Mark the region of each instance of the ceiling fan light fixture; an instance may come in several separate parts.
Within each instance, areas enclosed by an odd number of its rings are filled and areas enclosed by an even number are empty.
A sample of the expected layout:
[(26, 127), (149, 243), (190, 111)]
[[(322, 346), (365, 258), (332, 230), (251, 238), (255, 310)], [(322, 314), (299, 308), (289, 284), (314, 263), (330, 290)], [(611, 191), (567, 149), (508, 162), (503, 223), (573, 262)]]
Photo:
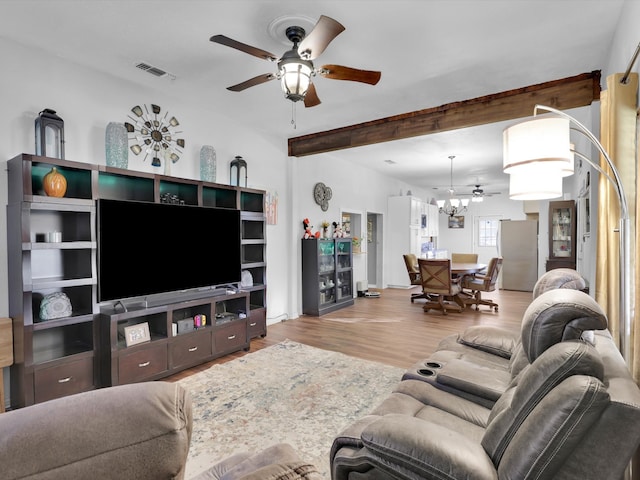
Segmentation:
[(437, 203), (440, 213), (447, 215), (451, 217), (462, 213), (466, 211), (469, 204), (469, 199), (462, 199), (454, 198), (453, 177), (453, 160), (456, 156), (452, 155), (449, 157), (451, 165), (450, 183), (448, 205), (446, 200), (438, 200)]
[(311, 77), (313, 73), (313, 66), (311, 62), (299, 59), (291, 59), (289, 61), (284, 60), (279, 63), (279, 75), (281, 82), (281, 87), (286, 98), (294, 102), (303, 100), (311, 82)]
[(479, 195), (475, 195), (471, 198), (471, 202), (477, 203), (482, 202), (484, 197)]

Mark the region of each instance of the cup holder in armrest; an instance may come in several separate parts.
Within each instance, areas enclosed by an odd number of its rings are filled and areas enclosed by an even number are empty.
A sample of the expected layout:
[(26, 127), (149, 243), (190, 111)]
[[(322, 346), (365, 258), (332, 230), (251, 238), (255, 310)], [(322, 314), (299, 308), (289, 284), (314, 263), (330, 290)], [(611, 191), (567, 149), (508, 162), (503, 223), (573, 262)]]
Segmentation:
[(416, 380), (431, 383), (437, 383), (438, 370), (444, 366), (442, 363), (427, 359), (425, 360), (421, 360), (408, 369), (402, 376), (402, 380)]

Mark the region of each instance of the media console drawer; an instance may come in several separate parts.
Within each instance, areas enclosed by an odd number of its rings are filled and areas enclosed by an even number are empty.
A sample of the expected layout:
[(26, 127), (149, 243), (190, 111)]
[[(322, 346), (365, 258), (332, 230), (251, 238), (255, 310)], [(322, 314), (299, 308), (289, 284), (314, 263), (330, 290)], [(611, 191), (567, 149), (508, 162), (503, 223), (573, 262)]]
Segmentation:
[(238, 350), (244, 346), (248, 346), (247, 333), (247, 327), (246, 320), (236, 321), (228, 324), (223, 327), (217, 329), (214, 334), (214, 352), (217, 354)]
[(172, 368), (180, 368), (187, 365), (194, 364), (210, 356), (212, 352), (211, 331), (209, 327), (204, 331), (200, 330), (196, 332), (185, 335), (181, 338), (174, 338), (171, 349)]
[(94, 389), (94, 358), (91, 356), (74, 361), (46, 368), (36, 370), (34, 373), (35, 393), (35, 402), (38, 403), (57, 398)]
[(248, 327), (247, 325), (249, 339), (252, 339), (259, 336), (266, 336), (266, 310), (263, 308), (260, 309), (256, 309), (251, 311), (248, 319)]
[(139, 350), (129, 354), (120, 354), (118, 366), (118, 383), (123, 384), (132, 383), (146, 380), (155, 376), (168, 370), (168, 360), (167, 347), (166, 342), (162, 344)]

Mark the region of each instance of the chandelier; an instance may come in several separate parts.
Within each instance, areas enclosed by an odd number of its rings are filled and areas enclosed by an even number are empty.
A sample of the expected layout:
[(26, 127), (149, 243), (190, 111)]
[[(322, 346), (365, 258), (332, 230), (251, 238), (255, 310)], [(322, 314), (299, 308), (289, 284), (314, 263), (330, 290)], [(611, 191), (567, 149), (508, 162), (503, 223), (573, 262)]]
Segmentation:
[(450, 187), (449, 192), (450, 198), (447, 200), (437, 200), (437, 203), (440, 213), (450, 216), (450, 217), (458, 215), (466, 211), (469, 203), (469, 199), (459, 199), (454, 197), (453, 180), (453, 159), (456, 157), (452, 155), (448, 157), (451, 163), (450, 172)]

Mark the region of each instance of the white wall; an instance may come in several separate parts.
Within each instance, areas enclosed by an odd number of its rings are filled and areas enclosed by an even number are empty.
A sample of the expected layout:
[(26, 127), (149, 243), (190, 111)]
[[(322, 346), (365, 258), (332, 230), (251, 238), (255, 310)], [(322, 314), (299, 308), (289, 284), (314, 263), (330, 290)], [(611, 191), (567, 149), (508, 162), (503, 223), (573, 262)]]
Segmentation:
[[(444, 215), (440, 215), (439, 222), (439, 229), (438, 248), (447, 250), (450, 257), (451, 253), (477, 253), (476, 243), (473, 236), (477, 234), (475, 228), (475, 224), (478, 216), (490, 216), (497, 215), (504, 219), (521, 220), (526, 219), (522, 201), (509, 200), (507, 193), (484, 198), (483, 202), (474, 203), (470, 202), (467, 212), (462, 213), (465, 217), (465, 226), (461, 229), (452, 229), (448, 228), (448, 216)], [(488, 258), (479, 258), (480, 263), (488, 263)], [(497, 249), (495, 253), (493, 256), (497, 255)]]
[[(340, 211), (362, 212), (362, 221), (366, 223), (366, 212), (377, 212), (387, 216), (387, 197), (412, 188), (407, 184), (341, 159), (339, 151), (292, 159), (295, 167), (296, 200), (292, 206), (293, 223), (294, 227), (293, 237), (297, 245), (296, 249), (297, 267), (295, 271), (295, 283), (298, 293), (297, 311), (301, 311), (301, 253), (301, 240), (303, 233), (302, 219), (308, 218), (315, 231), (322, 230), (320, 226), (323, 220), (330, 222), (340, 221)], [(328, 211), (323, 212), (320, 206), (315, 203), (312, 192), (316, 182), (321, 182), (333, 189)], [(354, 272), (355, 280), (366, 280), (366, 263), (363, 258), (357, 258), (359, 271)], [(426, 199), (424, 193), (414, 187), (412, 192), (421, 198)], [(385, 255), (382, 267), (383, 272), (387, 261), (397, 261), (397, 259), (388, 259)], [(366, 231), (366, 225), (362, 224), (361, 231)]]
[[(7, 175), (4, 160), (23, 153), (34, 153), (34, 120), (43, 108), (53, 108), (65, 121), (65, 156), (68, 160), (99, 164), (105, 164), (104, 142), (105, 128), (109, 121), (126, 121), (128, 112), (134, 105), (156, 103), (177, 117), (183, 130), (186, 143), (185, 153), (177, 163), (171, 166), (171, 175), (188, 178), (199, 178), (199, 150), (203, 144), (212, 145), (216, 148), (218, 164), (217, 179), (220, 183), (229, 183), (228, 165), (235, 155), (241, 155), (248, 161), (248, 186), (277, 191), (281, 206), (290, 203), (288, 176), (281, 174), (287, 170), (286, 141), (280, 138), (270, 139), (236, 124), (217, 112), (215, 105), (208, 105), (197, 98), (187, 98), (160, 91), (158, 87), (166, 88), (168, 80), (150, 77), (148, 87), (122, 82), (114, 78), (65, 61), (58, 57), (47, 57), (34, 50), (0, 40), (0, 56), (3, 60), (3, 74), (0, 78), (0, 89), (3, 93), (3, 111), (0, 117), (0, 131), (4, 133), (0, 148), (1, 167), (0, 172), (0, 316), (8, 316), (8, 294), (6, 234)], [(267, 283), (275, 288), (267, 288), (268, 313), (271, 318), (288, 312), (287, 290), (274, 287), (288, 284), (288, 270), (275, 265), (286, 265), (291, 259), (283, 248), (268, 248)], [(266, 227), (269, 245), (287, 245), (290, 222), (286, 215), (286, 209), (281, 209), (278, 224)], [(144, 164), (141, 158), (130, 154), (129, 165), (130, 170), (164, 173), (164, 169), (151, 167), (149, 159)]]

